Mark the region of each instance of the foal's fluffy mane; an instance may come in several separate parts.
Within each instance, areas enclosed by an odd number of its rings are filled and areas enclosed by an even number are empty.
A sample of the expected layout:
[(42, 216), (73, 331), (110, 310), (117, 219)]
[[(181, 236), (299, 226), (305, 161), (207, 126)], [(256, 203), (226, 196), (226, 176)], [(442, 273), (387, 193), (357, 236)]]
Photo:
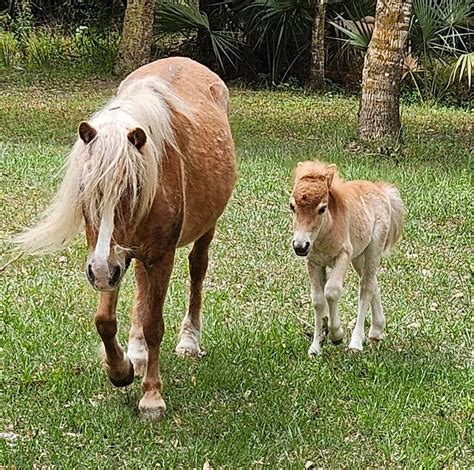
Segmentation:
[[(125, 82), (121, 85), (116, 96), (98, 112), (93, 115), (89, 123), (98, 133), (88, 145), (79, 138), (73, 147), (65, 165), (65, 176), (56, 195), (36, 226), (18, 235), (14, 240), (28, 253), (43, 253), (55, 251), (65, 244), (82, 229), (83, 209), (89, 222), (98, 228), (103, 213), (114, 213), (117, 204), (126, 196), (134, 220), (138, 220), (148, 212), (154, 200), (158, 183), (160, 164), (165, 152), (166, 145), (177, 148), (172, 121), (172, 113), (177, 112), (190, 117), (192, 112), (169, 88), (165, 82), (152, 77)], [(138, 127), (144, 130), (147, 138), (140, 152), (128, 139), (128, 132)]]
[[(299, 181), (305, 179), (309, 180), (314, 179), (314, 180), (326, 178), (328, 171), (328, 166), (330, 165), (318, 160), (313, 161), (299, 162), (295, 170), (294, 179), (295, 181)], [(335, 168), (331, 188), (336, 189), (340, 184), (344, 183), (338, 172)]]

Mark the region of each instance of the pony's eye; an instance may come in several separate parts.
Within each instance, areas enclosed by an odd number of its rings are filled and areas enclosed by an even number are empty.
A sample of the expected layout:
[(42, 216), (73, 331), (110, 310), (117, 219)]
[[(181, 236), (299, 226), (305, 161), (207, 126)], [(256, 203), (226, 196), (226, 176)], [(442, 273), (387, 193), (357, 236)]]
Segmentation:
[(322, 206), (318, 211), (319, 214), (323, 214), (326, 210), (326, 206)]
[(295, 205), (292, 203), (290, 203), (290, 208), (292, 212), (295, 212)]

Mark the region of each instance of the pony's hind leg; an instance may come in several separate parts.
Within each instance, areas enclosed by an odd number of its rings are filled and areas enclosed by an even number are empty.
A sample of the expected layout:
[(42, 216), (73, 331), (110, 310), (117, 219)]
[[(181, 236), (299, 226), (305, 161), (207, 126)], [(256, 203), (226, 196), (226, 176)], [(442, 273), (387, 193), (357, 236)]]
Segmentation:
[(135, 273), (137, 290), (132, 314), (128, 345), (128, 355), (134, 367), (135, 375), (142, 375), (146, 369), (147, 355), (147, 349), (143, 331), (143, 322), (144, 312), (147, 307), (146, 297), (148, 286), (148, 280), (146, 271), (141, 261), (135, 260)]
[(116, 337), (117, 329), (116, 312), (116, 308), (118, 296), (118, 290), (111, 292), (101, 292), (100, 299), (95, 318), (95, 322), (97, 330), (102, 339), (105, 352), (105, 363), (108, 373), (110, 381), (116, 386), (126, 386), (133, 382), (134, 374), (133, 365), (119, 344)]
[(308, 261), (308, 270), (311, 286), (311, 299), (315, 314), (315, 329), (312, 343), (308, 351), (308, 355), (312, 357), (321, 353), (321, 345), (325, 338), (325, 333), (323, 323), (323, 319), (328, 316), (329, 307), (324, 294), (324, 289), (326, 282), (326, 272), (325, 267), (318, 266)]
[(349, 349), (353, 351), (362, 351), (365, 340), (365, 333), (364, 329), (365, 323), (365, 317), (370, 304), (372, 304), (377, 285), (376, 274), (380, 259), (380, 254), (375, 242), (373, 240), (369, 245), (364, 253), (363, 262), (353, 262), (354, 267), (360, 272), (360, 279), (359, 296), (357, 320), (352, 334)]
[[(372, 341), (378, 341), (382, 340), (384, 336), (385, 318), (383, 311), (377, 279), (375, 277), (375, 287), (373, 296), (370, 302), (371, 312), (371, 325), (368, 336), (368, 339)], [(365, 261), (364, 255), (361, 255), (353, 260), (352, 263), (359, 277), (362, 277)]]
[(192, 250), (189, 255), (189, 262), (191, 283), (188, 312), (182, 321), (178, 344), (176, 348), (176, 353), (181, 356), (189, 356), (198, 357), (201, 353), (200, 344), (201, 326), (202, 296), (203, 284), (208, 265), (208, 257), (209, 247), (214, 235), (215, 229), (215, 225), (211, 229), (195, 242)]
[(371, 310), (372, 314), (371, 321), (371, 326), (368, 334), (368, 338), (370, 341), (377, 342), (383, 339), (384, 337), (385, 318), (381, 302), (380, 291), (378, 285), (377, 279), (375, 279), (375, 289), (373, 297), (371, 303)]

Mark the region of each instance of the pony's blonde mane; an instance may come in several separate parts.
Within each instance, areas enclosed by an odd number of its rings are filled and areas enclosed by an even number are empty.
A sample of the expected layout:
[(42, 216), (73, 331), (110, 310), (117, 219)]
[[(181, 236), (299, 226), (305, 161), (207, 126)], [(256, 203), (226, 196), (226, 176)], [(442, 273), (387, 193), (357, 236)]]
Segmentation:
[[(64, 179), (50, 206), (45, 212), (37, 225), (15, 237), (14, 241), (29, 253), (42, 253), (55, 251), (69, 241), (81, 230), (83, 223), (83, 211), (91, 224), (98, 229), (103, 213), (114, 213), (119, 203), (126, 197), (128, 209), (135, 222), (147, 214), (152, 205), (157, 191), (160, 166), (167, 145), (177, 148), (172, 121), (172, 112), (178, 112), (190, 117), (192, 112), (169, 88), (166, 83), (156, 78), (145, 78), (124, 83), (120, 86), (116, 97), (93, 116), (89, 122), (98, 133), (90, 143), (86, 144), (79, 138), (73, 147), (66, 163)], [(135, 128), (142, 128), (146, 135), (146, 142), (140, 151), (128, 140), (128, 133)]]

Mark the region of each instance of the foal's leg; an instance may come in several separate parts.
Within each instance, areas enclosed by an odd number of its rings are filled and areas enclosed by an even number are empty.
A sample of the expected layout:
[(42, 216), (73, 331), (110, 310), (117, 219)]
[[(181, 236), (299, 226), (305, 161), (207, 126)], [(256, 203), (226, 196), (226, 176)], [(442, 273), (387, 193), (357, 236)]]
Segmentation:
[[(372, 317), (371, 320), (371, 325), (368, 336), (369, 340), (376, 341), (383, 339), (384, 334), (383, 332), (385, 324), (385, 319), (381, 303), (380, 294), (377, 279), (376, 282), (374, 294), (370, 303)], [(361, 255), (352, 261), (354, 267), (359, 276), (362, 277), (365, 261), (364, 255)]]
[(135, 260), (135, 275), (137, 288), (131, 321), (131, 327), (129, 335), (128, 348), (128, 355), (134, 367), (135, 375), (141, 375), (145, 372), (147, 357), (147, 350), (143, 332), (143, 322), (144, 312), (147, 307), (148, 280), (147, 273), (141, 261)]
[(160, 347), (164, 332), (163, 310), (163, 306), (173, 266), (174, 258), (174, 250), (170, 250), (162, 255), (159, 261), (147, 270), (148, 283), (149, 287), (147, 291), (147, 307), (143, 311), (143, 332), (148, 352), (146, 371), (142, 384), (142, 390), (144, 394), (139, 403), (139, 408), (141, 413), (144, 418), (155, 419), (163, 419), (166, 406), (161, 394), (162, 390), (162, 385), (159, 366), (159, 355)]
[(349, 349), (356, 351), (362, 351), (365, 339), (364, 326), (366, 313), (370, 304), (372, 303), (377, 286), (376, 274), (380, 259), (380, 254), (373, 240), (364, 252), (365, 261), (363, 265), (360, 281), (358, 312), (356, 323), (354, 328), (349, 346)]
[(116, 336), (117, 331), (116, 312), (116, 308), (118, 297), (118, 290), (111, 292), (101, 292), (99, 304), (95, 317), (95, 322), (97, 330), (102, 339), (105, 351), (105, 362), (110, 381), (116, 386), (126, 386), (133, 382), (134, 376), (133, 366), (127, 356), (118, 343)]
[(309, 261), (307, 266), (311, 285), (311, 298), (315, 313), (315, 327), (313, 341), (308, 351), (308, 356), (317, 356), (321, 351), (321, 344), (324, 340), (325, 336), (325, 332), (323, 330), (323, 318), (328, 316), (329, 307), (324, 294), (324, 289), (326, 282), (326, 271), (325, 267), (317, 266)]
[(176, 353), (181, 356), (199, 356), (201, 352), (200, 347), (201, 318), (202, 302), (202, 294), (203, 284), (208, 265), (208, 255), (209, 247), (214, 235), (215, 230), (215, 226), (195, 242), (192, 250), (189, 255), (189, 260), (191, 284), (190, 290), (189, 307), (187, 315), (183, 319), (180, 332), (179, 342), (176, 348)]
[(347, 252), (343, 252), (336, 260), (324, 289), (324, 294), (329, 306), (329, 337), (334, 344), (341, 344), (343, 337), (343, 332), (339, 315), (338, 307), (338, 303), (343, 291), (343, 284), (345, 276), (347, 272), (350, 261), (350, 254)]

